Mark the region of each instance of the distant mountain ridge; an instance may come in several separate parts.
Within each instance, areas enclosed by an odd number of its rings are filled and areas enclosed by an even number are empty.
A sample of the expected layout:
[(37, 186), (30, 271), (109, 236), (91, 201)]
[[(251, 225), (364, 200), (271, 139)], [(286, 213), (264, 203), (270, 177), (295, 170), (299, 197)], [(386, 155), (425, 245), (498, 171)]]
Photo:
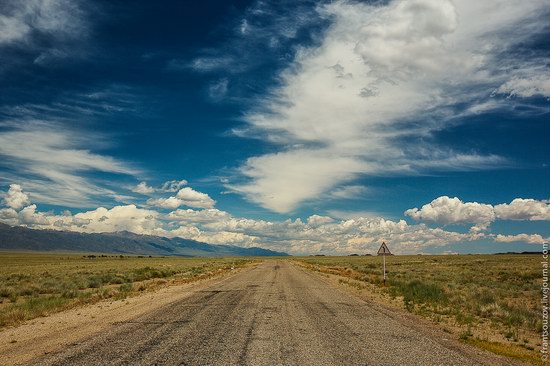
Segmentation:
[(216, 245), (180, 238), (169, 238), (147, 235), (141, 235), (125, 231), (110, 233), (83, 233), (67, 231), (45, 230), (37, 230), (19, 226), (13, 227), (0, 222), (0, 250), (17, 250), (46, 252), (51, 251), (62, 251), (127, 254), (178, 256), (202, 256), (211, 257), (234, 256), (287, 256), (289, 254), (256, 247), (246, 248), (228, 245)]

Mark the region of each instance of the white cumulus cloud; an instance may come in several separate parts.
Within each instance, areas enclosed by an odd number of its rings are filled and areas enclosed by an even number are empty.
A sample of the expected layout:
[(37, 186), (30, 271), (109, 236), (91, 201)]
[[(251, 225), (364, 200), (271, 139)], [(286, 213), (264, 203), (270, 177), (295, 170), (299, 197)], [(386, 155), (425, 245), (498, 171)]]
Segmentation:
[(482, 204), (475, 202), (463, 202), (457, 197), (451, 198), (447, 196), (442, 196), (435, 199), (430, 203), (423, 205), (421, 209), (415, 208), (404, 211), (406, 215), (418, 221), (422, 221), (433, 222), (443, 224), (462, 224), (466, 223), (485, 224), (494, 221), (495, 217), (494, 211), (492, 206), (487, 204)]
[(132, 189), (132, 191), (138, 193), (143, 194), (147, 194), (155, 192), (155, 190), (153, 187), (146, 185), (148, 184), (144, 181), (142, 181)]
[(172, 196), (167, 198), (163, 198), (151, 199), (147, 200), (147, 204), (153, 206), (170, 209), (175, 209), (182, 205), (183, 201), (178, 198)]
[(155, 229), (159, 227), (159, 223), (156, 218), (160, 215), (156, 211), (139, 208), (132, 204), (123, 206), (116, 206), (110, 209), (100, 207), (94, 210), (76, 214), (74, 217), (80, 220), (87, 220), (89, 223), (83, 227), (89, 232), (100, 232), (129, 231), (140, 234), (149, 234), (153, 233)]
[(167, 198), (152, 198), (146, 201), (148, 205), (171, 209), (175, 209), (183, 205), (188, 207), (209, 209), (214, 207), (216, 201), (211, 198), (208, 194), (197, 191), (190, 187), (184, 187), (177, 192), (176, 196), (171, 196)]
[[(140, 234), (179, 237), (215, 244), (227, 244), (245, 247), (257, 246), (298, 255), (318, 253), (343, 255), (353, 253), (374, 253), (382, 241), (388, 243), (392, 251), (399, 254), (409, 254), (423, 252), (428, 248), (442, 248), (453, 243), (484, 241), (530, 243), (537, 244), (549, 240), (538, 234), (527, 234), (507, 235), (486, 233), (483, 228), (465, 233), (450, 231), (440, 228), (431, 228), (423, 224), (410, 225), (405, 220), (390, 220), (380, 217), (357, 217), (339, 220), (329, 216), (311, 215), (307, 219), (265, 220), (236, 217), (227, 212), (213, 208), (179, 209), (164, 214), (152, 209), (141, 208), (132, 204), (115, 206), (110, 208), (103, 207), (74, 214), (68, 211), (58, 214), (51, 211), (45, 212), (39, 211), (35, 204), (30, 204), (18, 210), (8, 207), (0, 209), (0, 222), (12, 225), (21, 225), (36, 229), (50, 229), (83, 232), (104, 232), (129, 231)], [(470, 213), (480, 207), (447, 198), (448, 206), (456, 208), (464, 215), (457, 218), (457, 213), (450, 214), (445, 209), (434, 216), (439, 219), (449, 216), (446, 221), (478, 220), (480, 215)], [(199, 192), (186, 190), (183, 196), (188, 199), (194, 198), (195, 202), (206, 199)]]
[(550, 220), (550, 201), (540, 201), (532, 199), (524, 199), (518, 198), (507, 204), (499, 204), (494, 207), (497, 218), (505, 220), (529, 220), (533, 221), (542, 220)]
[(549, 238), (545, 238), (538, 234), (528, 234), (506, 235), (502, 235), (500, 234), (495, 237), (495, 242), (503, 242), (507, 243), (514, 242), (525, 242), (531, 244), (541, 244), (549, 242)]
[(4, 198), (4, 203), (11, 208), (16, 210), (22, 208), (30, 203), (29, 198), (27, 194), (23, 192), (21, 186), (17, 184), (11, 184), (9, 189)]
[(216, 201), (211, 198), (208, 194), (196, 191), (190, 187), (186, 187), (179, 190), (176, 197), (181, 200), (182, 204), (190, 207), (201, 208), (211, 208), (215, 206)]
[(478, 232), (486, 230), (491, 223), (496, 220), (522, 220), (537, 221), (550, 220), (550, 202), (546, 200), (540, 201), (541, 200), (516, 198), (510, 204), (503, 204), (493, 205), (474, 202), (463, 202), (458, 197), (451, 198), (447, 196), (441, 196), (429, 203), (424, 205), (420, 209), (414, 208), (405, 211), (405, 215), (410, 217), (417, 221), (432, 222), (440, 224), (476, 224), (472, 228), (472, 232)]

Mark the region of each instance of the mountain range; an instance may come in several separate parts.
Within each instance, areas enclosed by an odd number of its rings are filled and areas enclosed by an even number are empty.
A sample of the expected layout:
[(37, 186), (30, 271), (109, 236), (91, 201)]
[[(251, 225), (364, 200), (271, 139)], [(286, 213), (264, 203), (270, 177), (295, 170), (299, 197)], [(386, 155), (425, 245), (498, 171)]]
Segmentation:
[(221, 257), (226, 256), (285, 256), (289, 254), (256, 247), (245, 248), (231, 245), (217, 245), (179, 238), (170, 238), (147, 235), (141, 235), (125, 231), (110, 233), (83, 233), (67, 231), (45, 230), (37, 230), (19, 226), (12, 226), (0, 223), (0, 250), (49, 252), (53, 251), (64, 252), (129, 254), (144, 255)]

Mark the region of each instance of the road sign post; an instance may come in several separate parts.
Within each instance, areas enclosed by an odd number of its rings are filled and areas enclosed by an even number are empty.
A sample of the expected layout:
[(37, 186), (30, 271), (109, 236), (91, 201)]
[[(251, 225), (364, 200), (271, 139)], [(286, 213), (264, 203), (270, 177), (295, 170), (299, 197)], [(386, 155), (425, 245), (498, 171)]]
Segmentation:
[(389, 250), (385, 242), (383, 242), (378, 251), (377, 254), (383, 256), (383, 284), (385, 287), (386, 283), (386, 263), (385, 258), (386, 254), (392, 255), (392, 254)]
[(386, 268), (385, 253), (383, 255), (383, 283), (385, 287), (386, 284)]

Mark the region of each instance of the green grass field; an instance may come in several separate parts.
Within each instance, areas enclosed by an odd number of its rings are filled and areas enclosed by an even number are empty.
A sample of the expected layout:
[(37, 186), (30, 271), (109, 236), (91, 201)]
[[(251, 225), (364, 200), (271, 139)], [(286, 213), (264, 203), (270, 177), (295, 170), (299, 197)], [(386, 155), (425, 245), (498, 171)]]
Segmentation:
[(0, 252), (0, 327), (16, 325), (24, 321), (79, 305), (95, 302), (105, 298), (121, 299), (139, 292), (163, 286), (169, 283), (183, 283), (209, 277), (249, 263), (254, 259), (230, 258), (195, 258), (93, 255), (16, 253)]
[(410, 312), (426, 317), (443, 326), (445, 330), (454, 333), (465, 342), (489, 349), (495, 352), (533, 362), (540, 360), (536, 352), (541, 343), (539, 338), (542, 326), (541, 283), (541, 257), (537, 255), (462, 255), (458, 256), (386, 256), (388, 279), (385, 287), (382, 282), (382, 257), (307, 257), (299, 259), (312, 270), (344, 276), (340, 283), (355, 287), (360, 291), (369, 291), (393, 304), (397, 303)]

